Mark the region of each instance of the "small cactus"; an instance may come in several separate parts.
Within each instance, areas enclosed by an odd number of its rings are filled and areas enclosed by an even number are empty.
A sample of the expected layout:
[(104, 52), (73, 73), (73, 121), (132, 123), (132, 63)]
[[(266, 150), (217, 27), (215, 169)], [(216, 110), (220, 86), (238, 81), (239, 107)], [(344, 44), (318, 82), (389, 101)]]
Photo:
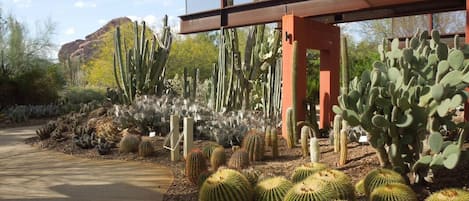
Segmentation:
[(208, 171), (205, 171), (201, 173), (200, 173), (197, 184), (199, 188), (202, 186), (206, 179), (212, 175), (213, 173), (213, 172), (206, 170)]
[(310, 155), (311, 161), (312, 163), (316, 163), (319, 162), (320, 156), (320, 147), (318, 141), (319, 140), (315, 137), (312, 137), (310, 140)]
[(339, 153), (340, 151), (339, 162), (339, 166), (343, 166), (346, 164), (347, 160), (347, 156), (348, 148), (347, 146), (348, 142), (347, 135), (347, 131), (346, 129), (348, 126), (346, 121), (341, 122), (343, 123), (342, 128), (340, 132), (340, 148)]
[(447, 189), (445, 189), (435, 192), (425, 199), (425, 201), (465, 201), (469, 200), (469, 192), (461, 189), (451, 188)]
[(287, 109), (287, 119), (286, 123), (287, 129), (287, 147), (291, 149), (292, 148), (293, 148), (295, 144), (294, 137), (295, 133), (294, 132), (295, 127), (294, 118), (294, 114), (293, 107), (292, 109), (291, 107)]
[(369, 196), (374, 189), (382, 185), (390, 184), (393, 183), (399, 183), (404, 184), (406, 183), (404, 178), (398, 173), (392, 170), (380, 168), (378, 168), (368, 173), (364, 180), (364, 184), (365, 190), (366, 195)]
[(327, 183), (321, 180), (313, 179), (306, 179), (301, 182), (296, 184), (288, 191), (283, 200), (284, 201), (329, 201), (334, 200), (334, 197), (336, 197), (335, 193), (332, 189), (327, 187)]
[(293, 187), (293, 183), (287, 179), (283, 177), (272, 177), (274, 178), (269, 178), (262, 181), (258, 183), (255, 189), (255, 201), (282, 201), (288, 191), (289, 190)]
[(404, 184), (398, 183), (391, 183), (393, 184), (388, 184), (375, 188), (371, 194), (370, 201), (416, 201), (418, 200), (416, 195), (414, 191), (408, 186)]
[(328, 168), (326, 164), (320, 163), (310, 163), (303, 165), (296, 168), (293, 173), (292, 177), (292, 181), (295, 183), (302, 181), (315, 173)]
[(204, 146), (202, 150), (203, 153), (207, 160), (210, 160), (211, 158), (211, 156), (213, 152), (216, 148), (220, 147), (220, 145), (216, 143), (212, 142), (210, 142), (210, 143)]
[(142, 140), (142, 141), (139, 145), (139, 146), (138, 150), (139, 156), (145, 157), (150, 156), (154, 153), (154, 149), (152, 143), (148, 140)]
[(302, 150), (303, 158), (307, 158), (309, 154), (308, 145), (308, 140), (311, 136), (312, 138), (311, 129), (312, 131), (311, 127), (307, 126), (303, 126), (301, 129), (301, 139), (300, 137), (301, 142), (301, 146)]
[(250, 163), (248, 153), (243, 149), (238, 149), (240, 150), (236, 150), (232, 155), (228, 163), (228, 167), (235, 169), (243, 169), (248, 167)]
[(207, 166), (207, 162), (203, 154), (199, 149), (196, 149), (191, 151), (188, 155), (186, 160), (186, 164), (185, 173), (188, 180), (194, 184), (197, 184), (201, 173), (208, 170)]
[(255, 185), (258, 181), (259, 177), (261, 174), (261, 172), (260, 171), (253, 168), (248, 168), (250, 169), (244, 169), (240, 171), (248, 180), (251, 184), (251, 185), (255, 186)]
[(335, 198), (335, 199), (344, 200), (354, 200), (355, 198), (354, 191), (354, 187), (349, 176), (342, 172), (337, 170), (327, 169), (320, 171), (307, 178), (308, 179), (316, 179), (321, 180), (326, 182), (327, 186), (333, 190), (337, 194)]
[(265, 143), (266, 148), (267, 147), (271, 146), (271, 127), (269, 126), (267, 126), (265, 130), (265, 141), (264, 139)]
[(140, 141), (139, 137), (135, 135), (130, 134), (125, 136), (121, 139), (120, 144), (119, 151), (122, 153), (126, 153), (137, 152), (139, 148)]
[(243, 142), (243, 147), (248, 153), (250, 162), (251, 161), (261, 161), (263, 158), (265, 149), (264, 148), (264, 139), (259, 135), (255, 133), (251, 133), (247, 135), (246, 135)]
[(199, 201), (251, 201), (253, 197), (253, 190), (251, 185), (247, 179), (240, 173), (234, 170), (230, 169), (220, 169), (205, 180), (199, 192)]
[(278, 158), (279, 156), (278, 144), (278, 140), (277, 129), (273, 128), (272, 128), (270, 133), (271, 137), (270, 137), (272, 149), (272, 155), (273, 159)]
[(333, 132), (332, 137), (333, 135), (333, 140), (334, 152), (337, 153), (339, 152), (340, 148), (340, 139), (342, 116), (340, 115), (335, 115), (333, 125)]
[(218, 168), (226, 163), (226, 156), (225, 151), (223, 147), (219, 147), (215, 149), (214, 150), (211, 155), (210, 161), (211, 165), (213, 171), (216, 171)]

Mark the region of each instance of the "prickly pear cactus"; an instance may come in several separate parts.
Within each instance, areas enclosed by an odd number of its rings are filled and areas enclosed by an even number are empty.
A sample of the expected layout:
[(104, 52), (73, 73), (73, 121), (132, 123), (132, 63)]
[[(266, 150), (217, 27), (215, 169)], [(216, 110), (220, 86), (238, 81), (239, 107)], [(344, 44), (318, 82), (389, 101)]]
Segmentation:
[(461, 189), (449, 188), (450, 189), (445, 189), (435, 192), (425, 199), (425, 201), (464, 201), (469, 200), (469, 192)]
[[(378, 48), (381, 59), (375, 62), (371, 71), (365, 71), (361, 76), (354, 79), (350, 82), (350, 88), (348, 93), (342, 95), (338, 97), (339, 106), (334, 106), (333, 112), (342, 116), (351, 126), (360, 126), (367, 131), (369, 142), (376, 150), (382, 167), (391, 168), (403, 174), (413, 171), (418, 173), (426, 171), (430, 168), (445, 167), (450, 169), (455, 167), (461, 154), (462, 142), (445, 142), (438, 131), (443, 124), (451, 130), (465, 126), (451, 121), (457, 107), (467, 101), (467, 93), (463, 90), (469, 86), (469, 63), (464, 61), (469, 54), (464, 52), (469, 46), (457, 46), (451, 49), (441, 41), (437, 31), (431, 32), (431, 39), (428, 40), (429, 33), (425, 31), (407, 41), (405, 47), (400, 49), (398, 39), (394, 39), (388, 48), (386, 41)], [(421, 158), (421, 153), (429, 151), (422, 148), (427, 136), (432, 154)], [(464, 140), (466, 131), (459, 138)]]
[(250, 161), (260, 161), (263, 159), (265, 150), (265, 145), (264, 138), (260, 135), (254, 132), (253, 133), (247, 134), (244, 139), (243, 144), (243, 148), (248, 152)]
[(383, 185), (373, 190), (370, 197), (370, 201), (416, 201), (418, 200), (416, 195), (414, 191), (408, 186), (404, 184), (398, 183), (391, 183), (393, 184), (389, 184)]
[(253, 197), (253, 190), (251, 185), (247, 179), (240, 173), (234, 170), (230, 169), (221, 169), (207, 178), (203, 184), (199, 192), (199, 201), (251, 201)]
[(373, 191), (374, 189), (386, 184), (397, 183), (405, 184), (406, 182), (404, 178), (398, 173), (394, 171), (387, 169), (378, 168), (368, 173), (364, 180), (365, 193), (369, 196)]
[(255, 189), (255, 201), (282, 201), (288, 191), (289, 190), (293, 187), (293, 183), (287, 179), (283, 177), (272, 177), (274, 178), (269, 178), (262, 181), (258, 183)]
[(315, 173), (328, 168), (329, 167), (325, 164), (321, 163), (310, 163), (303, 165), (296, 168), (295, 169), (292, 175), (292, 181), (295, 183), (299, 182), (314, 174)]

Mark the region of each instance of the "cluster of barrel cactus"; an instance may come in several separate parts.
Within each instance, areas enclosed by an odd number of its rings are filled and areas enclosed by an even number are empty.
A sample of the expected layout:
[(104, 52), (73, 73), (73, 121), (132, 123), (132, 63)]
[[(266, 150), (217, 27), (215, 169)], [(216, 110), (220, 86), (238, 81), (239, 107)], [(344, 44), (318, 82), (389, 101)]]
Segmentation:
[[(385, 167), (390, 167), (402, 174), (412, 171), (424, 172), (430, 168), (443, 166), (450, 169), (455, 167), (458, 162), (462, 147), (462, 140), (456, 143), (443, 141), (442, 135), (438, 133), (440, 126), (444, 125), (452, 129), (463, 126), (454, 124), (451, 120), (455, 108), (467, 101), (467, 94), (463, 91), (469, 84), (469, 64), (464, 62), (466, 55), (461, 48), (458, 37), (455, 38), (454, 48), (449, 49), (447, 45), (440, 41), (439, 33), (435, 30), (431, 34), (431, 39), (428, 41), (429, 33), (425, 31), (406, 41), (404, 49), (399, 49), (399, 40), (393, 40), (388, 52), (386, 42), (379, 46), (381, 60), (374, 63), (372, 71), (365, 71), (361, 76), (351, 81), (349, 92), (339, 96), (339, 106), (334, 106), (333, 111), (341, 116), (351, 126), (360, 126), (367, 131), (370, 144), (377, 150), (381, 165)], [(427, 153), (424, 149), (424, 141), (428, 135), (431, 155), (421, 157), (422, 153)], [(459, 137), (464, 140), (464, 133)]]

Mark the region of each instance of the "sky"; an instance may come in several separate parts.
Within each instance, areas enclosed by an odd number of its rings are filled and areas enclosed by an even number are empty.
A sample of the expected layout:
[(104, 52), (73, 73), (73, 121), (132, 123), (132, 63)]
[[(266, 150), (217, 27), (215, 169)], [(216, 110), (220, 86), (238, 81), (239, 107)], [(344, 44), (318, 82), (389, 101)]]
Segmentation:
[(78, 39), (82, 39), (87, 35), (95, 31), (112, 19), (120, 17), (126, 16), (133, 20), (144, 20), (153, 28), (162, 26), (161, 20), (166, 13), (169, 17), (170, 25), (177, 28), (179, 20), (178, 16), (185, 14), (185, 0), (0, 0), (0, 6), (4, 14), (12, 14), (21, 22), (26, 24), (28, 31), (34, 33), (38, 23), (41, 23), (49, 19), (56, 24), (53, 40), (59, 49), (60, 45)]

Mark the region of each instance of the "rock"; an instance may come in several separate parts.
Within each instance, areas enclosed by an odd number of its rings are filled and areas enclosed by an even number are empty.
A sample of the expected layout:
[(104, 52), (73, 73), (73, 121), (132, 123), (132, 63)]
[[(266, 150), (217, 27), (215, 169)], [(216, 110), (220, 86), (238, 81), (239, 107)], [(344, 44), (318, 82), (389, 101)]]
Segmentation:
[(121, 18), (116, 18), (110, 21), (102, 27), (96, 31), (86, 36), (85, 39), (78, 39), (74, 41), (62, 45), (58, 53), (58, 57), (60, 62), (64, 63), (69, 57), (74, 58), (80, 58), (82, 62), (86, 63), (90, 59), (98, 52), (96, 46), (102, 42), (102, 37), (107, 33), (114, 30), (116, 26), (124, 24), (133, 22), (129, 18), (125, 17), (119, 17)]

